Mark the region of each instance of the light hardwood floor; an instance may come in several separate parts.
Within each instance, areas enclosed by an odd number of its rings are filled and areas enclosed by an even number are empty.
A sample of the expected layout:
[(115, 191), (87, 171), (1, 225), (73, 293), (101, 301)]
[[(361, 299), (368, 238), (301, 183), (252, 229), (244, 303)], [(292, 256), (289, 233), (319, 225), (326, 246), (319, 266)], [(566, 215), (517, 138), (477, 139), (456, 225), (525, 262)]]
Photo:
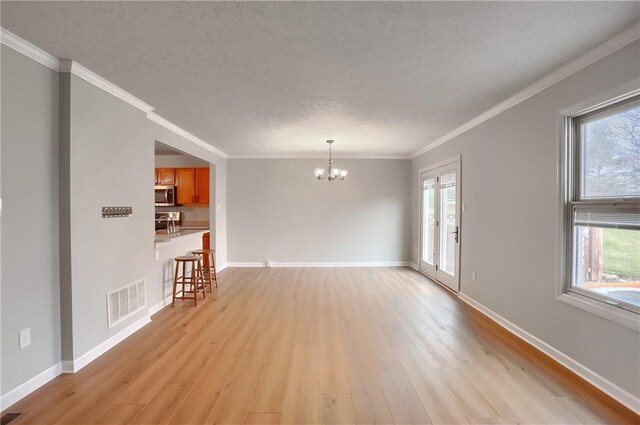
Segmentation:
[(74, 375), (62, 375), (6, 411), (24, 413), (11, 425), (38, 424), (370, 424), (489, 424), (526, 423), (533, 424), (624, 423), (630, 420), (601, 403), (588, 392), (555, 377), (505, 342), (489, 323), (447, 291), (407, 268), (247, 268), (224, 270), (220, 275), (220, 287), (195, 309), (189, 301), (178, 302), (175, 308), (167, 307), (155, 315), (151, 323)]

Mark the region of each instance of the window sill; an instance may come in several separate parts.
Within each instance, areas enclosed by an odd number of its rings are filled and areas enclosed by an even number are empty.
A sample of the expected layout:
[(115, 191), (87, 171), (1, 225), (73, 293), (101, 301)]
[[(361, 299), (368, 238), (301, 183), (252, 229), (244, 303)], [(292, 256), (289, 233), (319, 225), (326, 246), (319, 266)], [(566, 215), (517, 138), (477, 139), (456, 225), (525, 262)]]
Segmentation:
[(562, 293), (557, 297), (560, 301), (578, 308), (589, 312), (634, 330), (640, 333), (640, 315), (635, 313), (618, 308), (619, 307), (610, 306), (600, 301), (574, 293)]

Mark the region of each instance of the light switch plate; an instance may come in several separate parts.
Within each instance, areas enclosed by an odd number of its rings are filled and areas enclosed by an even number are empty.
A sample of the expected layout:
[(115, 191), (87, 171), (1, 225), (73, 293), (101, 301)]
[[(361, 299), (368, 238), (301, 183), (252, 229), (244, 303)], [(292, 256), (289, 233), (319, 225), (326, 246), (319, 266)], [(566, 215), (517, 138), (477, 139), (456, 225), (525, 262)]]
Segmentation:
[(21, 349), (25, 348), (31, 344), (31, 339), (30, 328), (22, 329), (19, 333), (19, 349)]

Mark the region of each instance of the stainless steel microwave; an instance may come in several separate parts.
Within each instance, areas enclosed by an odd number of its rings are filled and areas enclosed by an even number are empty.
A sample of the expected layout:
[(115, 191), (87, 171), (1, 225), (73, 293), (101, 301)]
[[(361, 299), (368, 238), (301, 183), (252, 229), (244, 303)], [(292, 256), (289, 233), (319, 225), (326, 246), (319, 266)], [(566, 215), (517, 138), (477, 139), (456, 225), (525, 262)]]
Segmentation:
[(167, 186), (161, 185), (159, 186), (155, 186), (155, 206), (176, 206), (176, 186)]

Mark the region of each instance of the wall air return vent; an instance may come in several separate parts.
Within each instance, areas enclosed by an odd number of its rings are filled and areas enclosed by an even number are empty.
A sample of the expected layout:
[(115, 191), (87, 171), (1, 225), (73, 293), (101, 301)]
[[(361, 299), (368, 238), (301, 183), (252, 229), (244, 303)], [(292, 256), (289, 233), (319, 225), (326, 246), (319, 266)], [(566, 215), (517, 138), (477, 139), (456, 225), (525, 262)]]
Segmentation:
[(107, 293), (108, 328), (110, 328), (138, 312), (142, 310), (146, 309), (146, 281), (144, 279), (113, 291)]

